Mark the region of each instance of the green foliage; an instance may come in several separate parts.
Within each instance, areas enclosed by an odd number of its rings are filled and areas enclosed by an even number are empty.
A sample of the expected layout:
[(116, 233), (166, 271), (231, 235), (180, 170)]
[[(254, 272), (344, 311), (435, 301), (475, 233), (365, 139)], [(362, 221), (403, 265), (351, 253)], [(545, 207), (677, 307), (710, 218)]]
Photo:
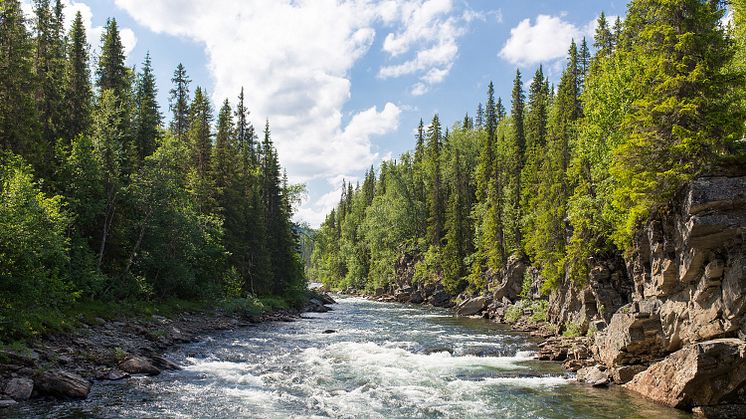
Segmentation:
[(564, 326), (563, 336), (572, 337), (577, 337), (582, 335), (582, 329), (581, 325), (575, 322), (567, 322)]
[(3, 336), (33, 335), (39, 333), (43, 327), (45, 311), (50, 316), (60, 308), (74, 301), (76, 294), (71, 292), (67, 275), (69, 240), (64, 236), (70, 219), (63, 209), (62, 196), (49, 196), (43, 193), (33, 179), (32, 169), (18, 156), (4, 152), (0, 157), (0, 304), (1, 316), (0, 331)]
[[(173, 134), (165, 132), (157, 100), (158, 91), (149, 53), (137, 75), (127, 67), (117, 21), (107, 20), (95, 69), (95, 97), (92, 87), (87, 42), (81, 14), (76, 15), (67, 38), (63, 32), (63, 1), (35, 0), (33, 21), (24, 16), (18, 0), (0, 2), (0, 227), (0, 341), (15, 337), (26, 338), (76, 325), (79, 318), (176, 312), (222, 306), (248, 313), (264, 310), (254, 296), (273, 295), (282, 303), (269, 302), (267, 307), (299, 307), (307, 297), (295, 226), (291, 221), (293, 210), (304, 190), (303, 185), (288, 185), (268, 131), (262, 146), (258, 148), (241, 91), (235, 115), (227, 101), (221, 109), (213, 147), (212, 107), (205, 92), (198, 87), (189, 105), (189, 79), (183, 66), (177, 68), (172, 92)], [(25, 26), (33, 23), (33, 36)]]
[(509, 324), (512, 324), (518, 321), (523, 314), (523, 309), (518, 305), (512, 305), (507, 308), (504, 317), (504, 321)]

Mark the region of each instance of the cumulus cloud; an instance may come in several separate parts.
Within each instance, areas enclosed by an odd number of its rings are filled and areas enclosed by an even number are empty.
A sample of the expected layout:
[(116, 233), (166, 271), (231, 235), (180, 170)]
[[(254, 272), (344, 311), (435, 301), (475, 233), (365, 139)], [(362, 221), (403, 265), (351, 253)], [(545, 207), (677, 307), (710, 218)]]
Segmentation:
[(530, 19), (524, 19), (515, 27), (510, 30), (510, 36), (501, 50), (499, 56), (513, 64), (521, 66), (528, 66), (541, 63), (547, 63), (565, 57), (568, 47), (574, 38), (577, 42), (584, 37), (591, 37), (595, 28), (595, 20), (580, 27), (564, 20), (562, 16), (538, 15), (533, 25)]
[[(69, 31), (77, 12), (80, 12), (86, 32), (87, 39), (92, 48), (91, 53), (95, 58), (100, 50), (100, 41), (104, 30), (104, 26), (93, 26), (92, 22), (93, 14), (92, 10), (86, 3), (69, 0), (63, 0), (64, 10), (64, 26), (67, 33)], [(120, 27), (120, 35), (126, 56), (127, 57), (137, 44), (137, 37), (132, 29), (124, 27)], [(22, 5), (25, 15), (31, 19), (34, 15), (34, 7), (31, 0), (23, 0)]]
[(420, 80), (412, 86), (411, 95), (421, 95), (427, 92), (432, 85), (442, 82), (449, 73), (458, 54), (458, 40), (466, 31), (466, 25), (475, 20), (485, 20), (486, 14), (495, 14), (498, 20), (502, 19), (499, 11), (483, 13), (467, 9), (460, 13), (454, 13), (454, 6), (450, 0), (427, 0), (423, 1), (411, 1), (400, 4), (396, 10), (391, 12), (394, 16), (398, 13), (402, 26), (401, 31), (389, 33), (385, 38), (382, 49), (393, 59), (403, 56), (417, 46), (418, 50), (412, 56), (400, 63), (383, 66), (378, 73), (378, 77), (384, 79), (417, 74)]

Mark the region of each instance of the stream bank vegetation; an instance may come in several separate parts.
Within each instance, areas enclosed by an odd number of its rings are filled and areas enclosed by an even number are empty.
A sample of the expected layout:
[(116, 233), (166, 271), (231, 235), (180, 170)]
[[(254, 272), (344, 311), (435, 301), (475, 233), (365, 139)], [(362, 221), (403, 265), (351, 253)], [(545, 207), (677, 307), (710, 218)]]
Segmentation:
[[(30, 338), (69, 327), (87, 318), (203, 310), (217, 307), (251, 312), (302, 305), (307, 296), (295, 225), (291, 222), (292, 208), (303, 192), (303, 186), (288, 183), (272, 141), (269, 121), (258, 133), (248, 119), (249, 112), (243, 90), (237, 93), (233, 107), (227, 99), (215, 108), (202, 87), (192, 86), (186, 69), (180, 63), (173, 74), (168, 113), (172, 114), (167, 127), (156, 97), (158, 90), (149, 53), (140, 66), (128, 68), (116, 19), (108, 19), (100, 40), (88, 40), (80, 12), (75, 16), (69, 34), (63, 29), (64, 7), (60, 0), (34, 0), (32, 16), (25, 16), (19, 0), (4, 0), (0, 6), (0, 344)], [(89, 42), (100, 42), (100, 53), (92, 66)]]

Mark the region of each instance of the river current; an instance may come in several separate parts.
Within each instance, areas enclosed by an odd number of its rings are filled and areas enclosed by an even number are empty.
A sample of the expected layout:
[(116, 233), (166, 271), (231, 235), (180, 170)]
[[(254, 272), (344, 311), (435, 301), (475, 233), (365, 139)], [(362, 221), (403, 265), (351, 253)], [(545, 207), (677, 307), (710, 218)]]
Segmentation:
[(219, 332), (200, 342), (179, 347), (165, 355), (185, 367), (180, 371), (169, 371), (155, 377), (136, 377), (123, 382), (97, 382), (87, 400), (61, 403), (33, 402), (7, 413), (21, 417), (241, 417), (274, 418), (304, 417), (419, 418), (532, 418), (577, 417), (598, 418), (687, 417), (677, 411), (657, 406), (619, 388), (595, 389), (574, 383), (558, 364), (532, 360), (538, 342), (505, 327), (480, 319), (456, 318), (447, 310), (340, 297), (332, 312), (304, 314), (305, 319), (288, 323), (266, 323), (233, 331)]

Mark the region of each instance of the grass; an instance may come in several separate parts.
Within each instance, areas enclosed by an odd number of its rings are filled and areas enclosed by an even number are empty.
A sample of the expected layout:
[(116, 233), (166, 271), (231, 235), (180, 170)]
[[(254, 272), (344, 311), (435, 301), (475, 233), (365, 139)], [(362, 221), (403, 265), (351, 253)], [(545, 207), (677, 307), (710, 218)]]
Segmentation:
[(299, 289), (291, 292), (286, 296), (239, 297), (223, 299), (210, 299), (194, 300), (172, 299), (160, 301), (132, 300), (109, 302), (94, 300), (80, 300), (67, 307), (60, 309), (51, 308), (43, 310), (17, 312), (0, 317), (0, 350), (8, 342), (26, 342), (51, 334), (68, 332), (84, 324), (94, 325), (103, 321), (143, 318), (148, 318), (154, 315), (158, 315), (170, 318), (183, 313), (203, 313), (219, 309), (230, 313), (251, 316), (257, 316), (270, 311), (288, 309), (292, 307), (301, 307), (308, 299), (308, 291)]

